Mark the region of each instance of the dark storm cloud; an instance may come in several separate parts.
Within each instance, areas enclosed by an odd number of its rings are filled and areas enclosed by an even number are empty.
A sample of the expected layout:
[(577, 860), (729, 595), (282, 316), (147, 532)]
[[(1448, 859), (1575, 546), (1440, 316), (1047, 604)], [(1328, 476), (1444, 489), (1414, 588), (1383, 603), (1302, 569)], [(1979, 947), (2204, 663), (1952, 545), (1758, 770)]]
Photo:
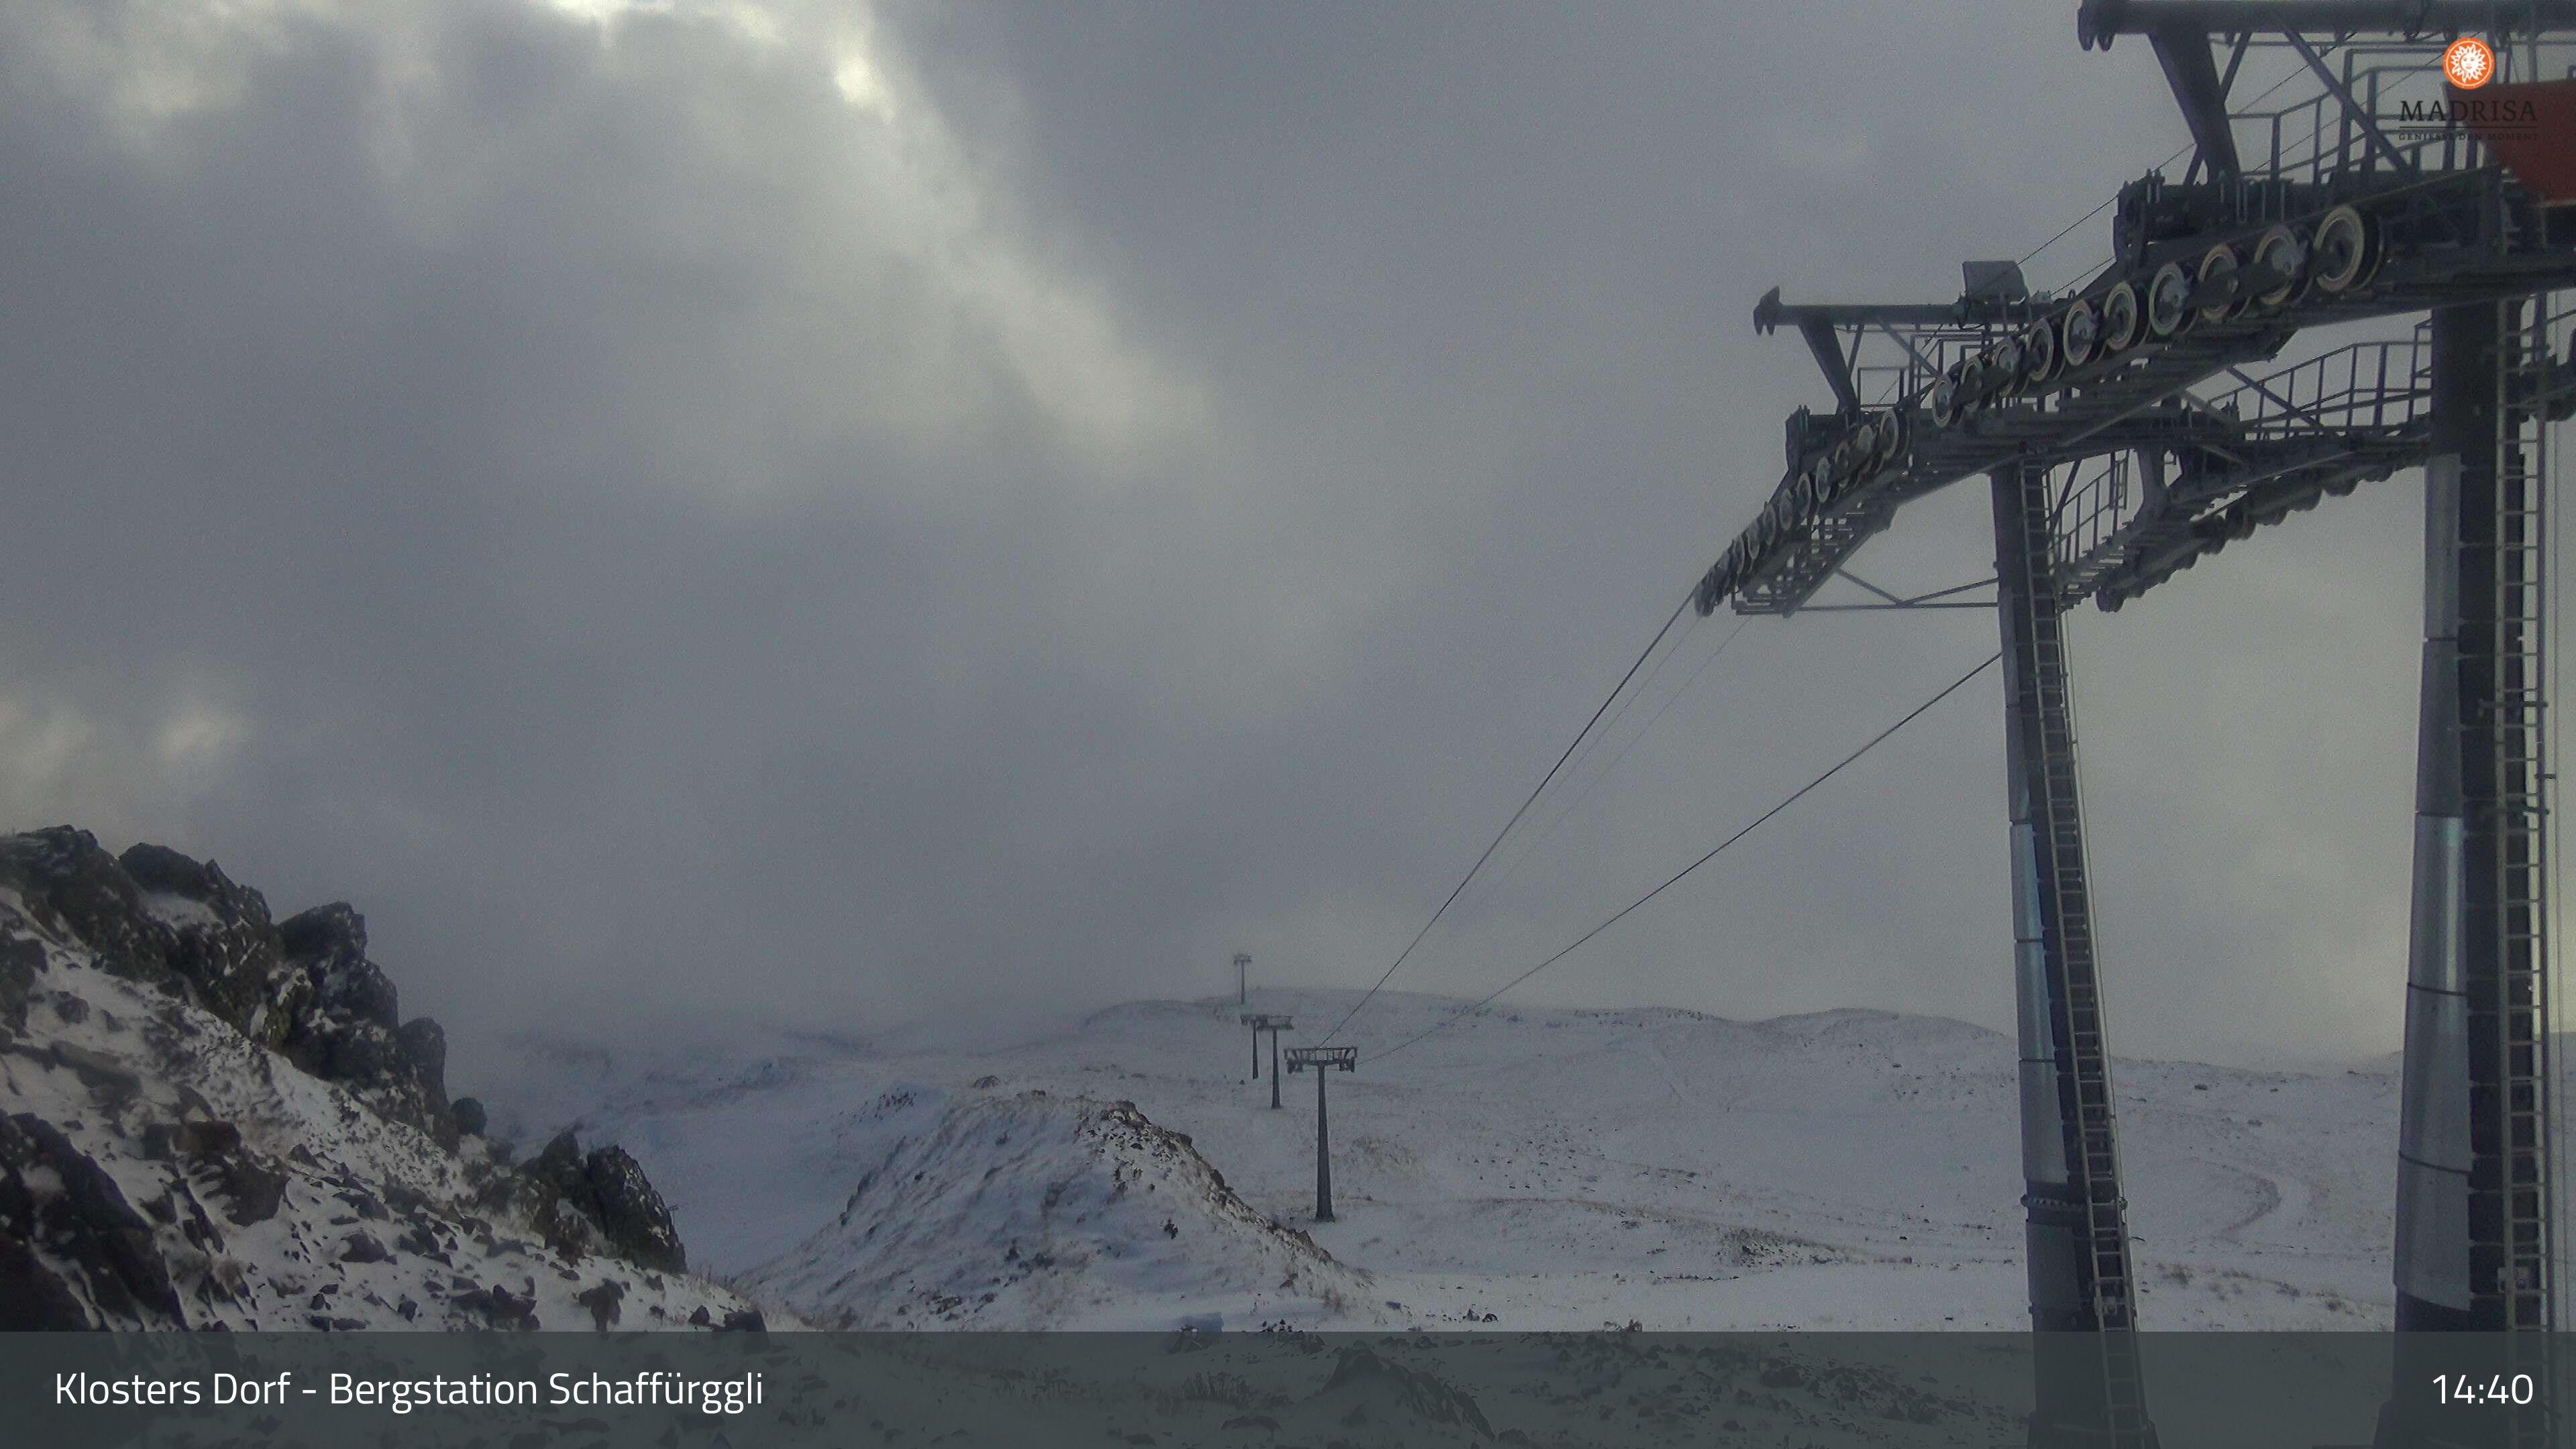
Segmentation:
[[(1943, 296), (1961, 256), (2018, 254), (2180, 140), (2147, 53), (2078, 54), (2068, 7), (1061, 7), (722, 8), (595, 19), (496, 1), (425, 9), (276, 8), (226, 26), (114, 10), (18, 9), (0, 22), (0, 420), (14, 456), (0, 563), (0, 812), (210, 853), (287, 905), (357, 900), (413, 1005), (476, 1038), (560, 1008), (657, 1019), (714, 1009), (840, 1027), (1214, 990), (1239, 947), (1276, 980), (1372, 980), (1774, 478), (1780, 415), (1819, 394), (1801, 350), (1745, 323), (1757, 293)], [(2414, 505), (2395, 488), (2246, 545), (2116, 619), (2078, 626), (2107, 928), (2130, 1043), (2158, 1051), (2373, 1050), (2391, 1040), (2401, 957)], [(1557, 1001), (1664, 1001), (1741, 1014), (1863, 1003), (2003, 1020), (2009, 1002), (1996, 691), (1989, 680), (1530, 990)], [(1991, 621), (1957, 615), (1757, 621), (1601, 787), (1398, 984), (1481, 993), (1643, 889), (1992, 649)], [(1866, 556), (1892, 579), (1937, 587), (1984, 570), (1984, 499), (1962, 488)], [(1731, 622), (1704, 624), (1660, 684), (1673, 688)]]

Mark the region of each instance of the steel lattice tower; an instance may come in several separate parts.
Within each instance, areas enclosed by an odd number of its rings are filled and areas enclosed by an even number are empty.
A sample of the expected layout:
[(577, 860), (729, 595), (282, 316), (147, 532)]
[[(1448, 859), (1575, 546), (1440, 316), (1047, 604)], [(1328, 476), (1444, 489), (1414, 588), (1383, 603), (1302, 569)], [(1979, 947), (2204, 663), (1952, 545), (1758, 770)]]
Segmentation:
[[(2087, 601), (2115, 610), (2254, 531), (2412, 467), (2427, 475), (2426, 599), (2395, 1273), (2398, 1327), (2493, 1332), (2511, 1363), (2546, 1368), (2555, 1307), (2548, 912), (2546, 445), (2549, 424), (2576, 411), (2576, 314), (2551, 300), (2576, 274), (2576, 51), (2571, 0), (2085, 0), (2077, 31), (2088, 49), (2139, 35), (2154, 52), (2193, 138), (2180, 180), (2155, 171), (2119, 192), (2110, 260), (2062, 296), (2032, 292), (2015, 263), (1968, 263), (1956, 303), (1791, 306), (1774, 289), (1755, 310), (1757, 330), (1797, 329), (1826, 375), (1836, 407), (1789, 418), (1786, 471), (1765, 507), (1700, 582), (1699, 610), (1779, 615), (1822, 609), (1996, 608), (2003, 644), (2031, 1317), (2043, 1340), (2033, 1444), (2154, 1445), (2134, 1338), (2137, 1316), (2084, 834), (2065, 612)], [(1973, 476), (1990, 480), (1995, 528), (1994, 599), (1962, 599), (1979, 584), (1904, 597), (1851, 574), (1848, 560), (1908, 502)], [(2310, 327), (2421, 315), (2411, 338), (2373, 337), (2258, 373)], [(2442, 77), (2453, 39), (2474, 34), (2491, 43), (2475, 106)], [(2515, 1412), (2475, 1443), (2557, 1443), (2546, 1413)], [(2408, 1417), (2393, 1397), (2384, 1442), (2472, 1442)], [(2250, 56), (2289, 72), (2249, 98), (2238, 87)], [(1817, 599), (1837, 578), (1872, 596), (1856, 603)]]

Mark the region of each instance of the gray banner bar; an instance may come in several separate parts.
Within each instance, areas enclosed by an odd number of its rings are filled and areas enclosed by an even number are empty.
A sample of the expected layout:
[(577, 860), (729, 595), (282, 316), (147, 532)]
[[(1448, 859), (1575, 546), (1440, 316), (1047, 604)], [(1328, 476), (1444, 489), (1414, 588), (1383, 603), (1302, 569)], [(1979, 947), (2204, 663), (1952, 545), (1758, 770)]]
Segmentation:
[[(815, 1334), (0, 1335), (0, 1441), (27, 1449), (136, 1445), (425, 1445), (517, 1449), (551, 1446), (1141, 1446), (1637, 1446), (2023, 1446), (2032, 1391), (2033, 1338), (1998, 1334)], [(2432, 1443), (2495, 1443), (2496, 1411), (2475, 1400), (2527, 1398), (2537, 1412), (2574, 1403), (2562, 1341), (2555, 1371), (2518, 1383), (2503, 1340), (2479, 1335), (2423, 1336), (2409, 1343), (2410, 1383), (2390, 1384), (2394, 1338), (2381, 1334), (2142, 1334), (2162, 1449), (2370, 1446), (2393, 1390), (2406, 1423), (2433, 1425)]]

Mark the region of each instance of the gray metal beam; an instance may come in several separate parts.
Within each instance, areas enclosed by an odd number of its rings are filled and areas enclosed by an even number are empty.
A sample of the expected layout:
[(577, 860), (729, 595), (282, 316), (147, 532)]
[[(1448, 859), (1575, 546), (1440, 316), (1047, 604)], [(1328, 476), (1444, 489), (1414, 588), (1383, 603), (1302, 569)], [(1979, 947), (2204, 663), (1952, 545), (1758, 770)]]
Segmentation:
[(2412, 175), (2419, 174), (2421, 169), (2414, 160), (2398, 148), (2381, 127), (2369, 107), (2363, 105), (2325, 62), (2322, 56), (2304, 36), (2293, 34), (2286, 38), (2325, 88), (2341, 104), (2346, 119), (2398, 170)]
[(2107, 1045), (2082, 832), (2070, 683), (2060, 607), (2050, 576), (2051, 527), (2046, 469), (2022, 463), (1991, 476), (2005, 687), (2021, 1115), (2031, 1327), (2040, 1339), (2032, 1444), (2080, 1442), (2110, 1449), (2153, 1449), (2137, 1353), (2134, 1284), (2121, 1190)]
[(2168, 27), (2151, 32), (2151, 43), (2196, 145), (2200, 165), (2211, 180), (2234, 180), (2240, 173), (2240, 161), (2225, 104), (2225, 83), (2219, 75), (2206, 30), (2186, 27)]
[(1841, 413), (1846, 416), (1856, 415), (1862, 407), (1852, 375), (1849, 355), (1844, 351), (1838, 330), (1827, 322), (1812, 317), (1799, 322), (1799, 330), (1835, 394)]
[(2527, 35), (2539, 31), (2576, 29), (2576, 0), (2518, 0), (2500, 5), (2493, 0), (2084, 0), (2078, 15), (2079, 42), (2086, 48), (2108, 49), (2114, 36), (2195, 29), (2205, 34), (2381, 33), (2408, 36), (2467, 33)]

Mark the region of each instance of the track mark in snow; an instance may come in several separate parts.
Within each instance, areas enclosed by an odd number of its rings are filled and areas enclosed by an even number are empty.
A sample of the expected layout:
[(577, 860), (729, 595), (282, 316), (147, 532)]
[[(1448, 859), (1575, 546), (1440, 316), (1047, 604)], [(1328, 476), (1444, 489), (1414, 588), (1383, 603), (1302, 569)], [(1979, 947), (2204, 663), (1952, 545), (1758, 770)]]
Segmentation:
[(1641, 1036), (1637, 1042), (1638, 1048), (1668, 1085), (1676, 1098), (1683, 1106), (1695, 1108), (1702, 1105), (1650, 1036)]

